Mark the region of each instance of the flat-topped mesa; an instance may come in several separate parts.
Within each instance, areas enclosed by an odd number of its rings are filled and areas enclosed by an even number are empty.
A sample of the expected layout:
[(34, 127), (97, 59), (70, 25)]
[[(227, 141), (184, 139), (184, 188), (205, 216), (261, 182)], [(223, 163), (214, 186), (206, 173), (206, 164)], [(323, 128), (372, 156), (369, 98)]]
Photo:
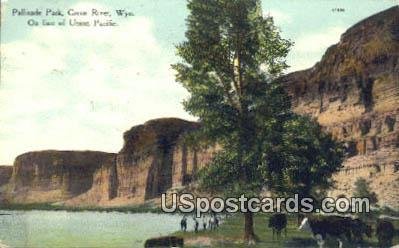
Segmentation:
[(10, 188), (9, 192), (11, 201), (27, 203), (30, 202), (50, 202), (61, 201), (81, 194), (90, 189), (93, 185), (93, 175), (95, 171), (105, 165), (115, 163), (115, 154), (102, 152), (90, 151), (65, 151), (48, 150), (42, 151), (29, 152), (18, 156), (15, 160), (13, 174), (10, 183)]
[(185, 139), (187, 134), (199, 128), (199, 123), (187, 121), (175, 118), (162, 118), (148, 121), (142, 125), (134, 126), (124, 134), (125, 145), (118, 154), (88, 151), (59, 151), (51, 150), (25, 153), (15, 159), (12, 176), (5, 188), (0, 190), (9, 202), (16, 203), (61, 202), (69, 206), (120, 206), (134, 204), (141, 204), (150, 199), (156, 198), (171, 188), (185, 185), (190, 183), (197, 170), (208, 163), (213, 156), (214, 148), (200, 149), (193, 145), (188, 145)]
[[(115, 167), (103, 167), (95, 172), (94, 177), (94, 183), (92, 188), (84, 194), (66, 201), (66, 204), (71, 206), (80, 205), (121, 206), (135, 204), (142, 204), (147, 200), (151, 200), (158, 197), (163, 193), (166, 193), (170, 188), (183, 186), (190, 183), (197, 170), (206, 165), (213, 155), (215, 148), (202, 149), (196, 148), (195, 145), (189, 145), (185, 138), (187, 134), (199, 129), (199, 123), (175, 118), (162, 118), (148, 121), (141, 125), (134, 126), (124, 134), (124, 146), (118, 154)], [(103, 194), (111, 190), (112, 194)]]
[(150, 120), (141, 125), (134, 126), (129, 130), (124, 133), (124, 145), (118, 156), (118, 160), (127, 157), (136, 157), (138, 158), (152, 152), (154, 148), (158, 147), (161, 149), (168, 149), (175, 145), (182, 134), (195, 130), (199, 128), (199, 123), (195, 122), (192, 122), (176, 118), (160, 118), (156, 119)]
[(149, 121), (142, 125), (134, 126), (124, 134), (125, 143), (117, 158), (118, 186), (118, 197), (127, 198), (133, 201), (141, 202), (145, 200), (154, 198), (165, 192), (173, 186), (178, 186), (183, 185), (189, 181), (190, 174), (207, 161), (208, 155), (208, 151), (198, 152), (193, 148), (188, 147), (184, 141), (184, 135), (199, 128), (199, 123), (175, 118), (162, 118)]
[[(399, 176), (393, 168), (399, 159), (399, 7), (396, 6), (372, 16), (362, 21), (350, 28), (342, 35), (339, 43), (330, 47), (319, 62), (313, 67), (307, 70), (292, 73), (282, 78), (287, 90), (291, 96), (294, 111), (300, 114), (306, 114), (316, 118), (321, 125), (336, 138), (345, 142), (348, 148), (349, 158), (345, 162), (345, 168), (365, 168), (351, 171), (350, 181), (342, 172), (336, 176), (338, 192), (350, 196), (354, 181), (358, 177), (364, 177), (370, 182), (372, 187), (379, 195), (382, 203), (399, 206), (399, 192), (394, 188), (399, 186), (397, 179)], [(377, 173), (368, 170), (376, 165), (382, 167), (381, 171)], [(359, 171), (358, 175), (352, 173)]]

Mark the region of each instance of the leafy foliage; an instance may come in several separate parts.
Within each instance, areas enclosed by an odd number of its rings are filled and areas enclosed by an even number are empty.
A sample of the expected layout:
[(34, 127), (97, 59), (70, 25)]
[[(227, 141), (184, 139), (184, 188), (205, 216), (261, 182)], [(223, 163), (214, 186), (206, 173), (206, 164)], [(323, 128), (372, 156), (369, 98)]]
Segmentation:
[(226, 193), (230, 195), (238, 195), (245, 193), (248, 195), (256, 195), (266, 186), (268, 190), (280, 195), (292, 195), (296, 193), (303, 197), (312, 197), (316, 198), (326, 190), (334, 183), (331, 178), (332, 174), (341, 168), (344, 149), (341, 144), (333, 140), (329, 134), (324, 133), (316, 122), (312, 121), (305, 117), (294, 115), (290, 119), (283, 122), (280, 130), (276, 131), (276, 126), (268, 128), (269, 132), (265, 132), (270, 136), (265, 135), (258, 137), (259, 150), (255, 150), (249, 157), (253, 159), (245, 162), (252, 166), (247, 166), (250, 176), (248, 181), (243, 182), (240, 179), (242, 175), (238, 173), (240, 165), (237, 159), (238, 155), (230, 148), (222, 151), (218, 155), (212, 162), (210, 166), (203, 169), (201, 176), (201, 184), (206, 186), (206, 188)]
[(292, 42), (281, 37), (271, 17), (263, 17), (259, 0), (189, 0), (188, 7), (190, 13), (187, 19), (186, 40), (177, 46), (177, 53), (182, 61), (171, 66), (177, 71), (176, 79), (190, 92), (190, 97), (184, 101), (184, 107), (191, 114), (198, 117), (202, 125), (200, 136), (206, 137), (208, 141), (217, 142), (222, 148), (210, 164), (201, 172), (200, 183), (205, 189), (233, 194), (257, 195), (265, 187), (277, 193), (295, 193), (299, 192), (303, 195), (310, 195), (315, 186), (323, 190), (331, 185), (330, 176), (341, 167), (343, 153), (340, 145), (332, 140), (330, 136), (322, 132), (318, 124), (308, 118), (298, 116), (291, 111), (290, 100), (277, 79), (287, 67), (285, 60)]
[(370, 204), (376, 204), (378, 201), (376, 193), (372, 191), (371, 190), (366, 180), (365, 179), (360, 177), (355, 182), (354, 187), (354, 191), (353, 196), (356, 197), (368, 198), (370, 202)]

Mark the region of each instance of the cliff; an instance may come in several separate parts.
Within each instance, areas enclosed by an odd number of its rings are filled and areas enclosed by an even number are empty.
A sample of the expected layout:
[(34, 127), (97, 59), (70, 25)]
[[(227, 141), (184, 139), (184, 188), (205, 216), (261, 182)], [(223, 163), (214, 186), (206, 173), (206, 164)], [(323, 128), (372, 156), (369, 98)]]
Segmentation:
[(283, 81), (292, 99), (293, 108), (297, 113), (309, 115), (317, 119), (320, 124), (337, 139), (346, 142), (348, 157), (344, 164), (345, 168), (335, 176), (337, 188), (330, 194), (334, 195), (341, 194), (351, 196), (354, 181), (359, 177), (363, 177), (369, 181), (372, 189), (378, 192), (380, 203), (390, 205), (399, 206), (399, 174), (398, 170), (399, 154), (399, 7), (394, 7), (370, 17), (353, 26), (342, 35), (339, 43), (330, 47), (319, 62), (313, 67), (307, 70), (292, 73), (283, 77)]
[(13, 167), (11, 166), (0, 166), (0, 187), (8, 183), (12, 175)]
[(16, 203), (47, 202), (53, 202), (62, 201), (79, 195), (85, 192), (91, 188), (93, 184), (93, 175), (95, 171), (112, 162), (115, 158), (115, 154), (110, 153), (87, 151), (62, 151), (49, 150), (45, 151), (30, 152), (20, 155), (15, 159), (12, 176), (7, 188), (7, 197), (9, 201)]
[(165, 118), (152, 120), (147, 122), (143, 125), (135, 126), (124, 134), (125, 144), (118, 154), (117, 159), (118, 185), (117, 196), (125, 201), (132, 202), (140, 202), (158, 197), (172, 187), (176, 187), (184, 185), (190, 182), (197, 169), (205, 165), (212, 156), (212, 149), (200, 151), (184, 142), (184, 135), (199, 128), (199, 124), (175, 118)]
[(127, 205), (141, 204), (148, 200), (156, 199), (163, 193), (172, 188), (180, 187), (186, 185), (191, 182), (197, 170), (206, 165), (213, 155), (216, 148), (200, 149), (188, 144), (185, 140), (185, 135), (199, 128), (199, 124), (195, 122), (191, 122), (175, 118), (163, 118), (149, 121), (141, 125), (135, 126), (124, 133), (124, 145), (116, 157), (116, 163), (100, 169), (93, 174), (94, 180), (92, 188), (80, 196), (67, 200), (64, 204), (73, 206), (80, 205), (118, 206)]
[(47, 151), (29, 152), (16, 157), (14, 164), (12, 176), (8, 184), (1, 190), (6, 197), (7, 201), (14, 203), (56, 203), (71, 206), (118, 206), (136, 204), (141, 204), (148, 200), (156, 198), (171, 188), (183, 186), (191, 182), (199, 168), (206, 165), (213, 155), (215, 148), (201, 149), (187, 143), (184, 138), (186, 134), (191, 132), (198, 128), (200, 124), (175, 118), (165, 118), (152, 120), (132, 128), (124, 134), (124, 146), (118, 154), (87, 151)]
[(5, 200), (5, 196), (6, 186), (9, 182), (11, 178), (12, 174), (13, 168), (12, 166), (0, 166), (0, 204), (4, 202)]

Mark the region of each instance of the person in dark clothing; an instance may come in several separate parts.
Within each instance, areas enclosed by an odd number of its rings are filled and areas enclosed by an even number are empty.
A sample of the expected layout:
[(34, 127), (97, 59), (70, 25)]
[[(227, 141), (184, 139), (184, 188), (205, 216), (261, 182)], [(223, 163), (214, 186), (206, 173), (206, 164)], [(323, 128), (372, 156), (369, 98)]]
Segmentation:
[(203, 230), (206, 230), (207, 226), (207, 223), (205, 217), (202, 218), (203, 224)]
[(194, 230), (197, 234), (198, 231), (199, 223), (196, 218), (193, 218), (194, 222)]
[(185, 232), (187, 229), (187, 218), (184, 216), (181, 221), (180, 224), (181, 230)]

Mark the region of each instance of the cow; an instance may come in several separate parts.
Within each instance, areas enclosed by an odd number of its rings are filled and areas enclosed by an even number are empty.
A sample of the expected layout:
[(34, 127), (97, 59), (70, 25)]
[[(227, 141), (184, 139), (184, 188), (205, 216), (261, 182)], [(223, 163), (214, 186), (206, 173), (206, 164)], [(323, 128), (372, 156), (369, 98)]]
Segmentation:
[(379, 219), (377, 222), (376, 230), (376, 234), (378, 239), (379, 246), (382, 247), (389, 247), (392, 245), (392, 241), (395, 234), (395, 230), (393, 225), (390, 221), (383, 219)]
[(317, 218), (313, 218), (305, 217), (302, 221), (299, 230), (312, 232), (319, 246), (322, 247), (324, 246), (326, 237), (329, 236), (336, 238), (339, 244), (339, 248), (342, 248), (343, 244), (341, 238), (345, 237), (350, 243), (352, 239), (351, 235), (352, 231), (351, 232), (352, 226), (352, 219), (348, 217), (334, 216), (318, 216)]
[(269, 219), (268, 227), (272, 229), (273, 234), (272, 235), (273, 239), (274, 239), (275, 232), (277, 236), (277, 239), (279, 239), (281, 235), (281, 232), (284, 228), (285, 232), (285, 236), (287, 236), (287, 219), (286, 214), (280, 213), (275, 213), (277, 214), (273, 214)]
[(351, 225), (351, 231), (355, 242), (362, 243), (363, 241), (363, 235), (365, 235), (369, 238), (371, 238), (372, 234), (372, 230), (371, 226), (366, 224), (366, 223), (359, 219), (353, 219)]

